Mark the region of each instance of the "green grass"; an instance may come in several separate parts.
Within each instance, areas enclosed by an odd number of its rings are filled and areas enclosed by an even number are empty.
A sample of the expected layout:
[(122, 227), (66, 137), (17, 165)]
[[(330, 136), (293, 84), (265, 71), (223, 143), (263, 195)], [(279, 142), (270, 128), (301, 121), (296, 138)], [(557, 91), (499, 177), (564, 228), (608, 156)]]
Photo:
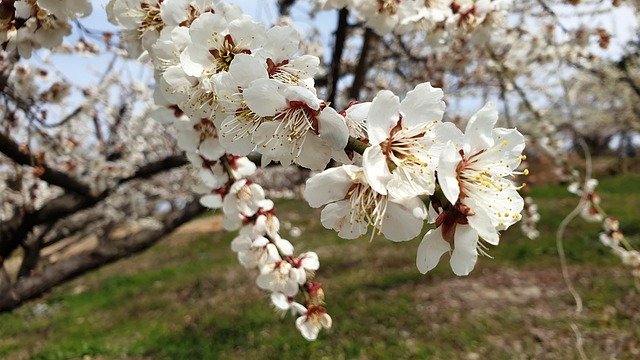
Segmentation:
[[(317, 212), (296, 201), (281, 201), (277, 210), (281, 217), (304, 229), (302, 237), (292, 240), (298, 251), (316, 250), (322, 259), (318, 279), (324, 283), (329, 312), (335, 320), (333, 330), (322, 333), (317, 342), (306, 342), (298, 333), (290, 314), (283, 319), (270, 308), (267, 295), (254, 286), (255, 273), (241, 268), (228, 246), (234, 234), (173, 236), (143, 254), (88, 274), (13, 312), (0, 315), (0, 358), (66, 359), (75, 358), (234, 359), (277, 358), (281, 359), (424, 358), (463, 358), (477, 354), (482, 358), (509, 359), (519, 354), (530, 357), (573, 358), (575, 354), (569, 322), (576, 321), (586, 339), (586, 351), (594, 358), (609, 357), (614, 349), (618, 358), (635, 358), (632, 348), (640, 346), (640, 309), (634, 284), (626, 268), (597, 241), (599, 226), (578, 219), (569, 227), (565, 241), (567, 255), (586, 306), (584, 314), (574, 319), (571, 314), (572, 300), (562, 285), (554, 241), (555, 229), (577, 201), (560, 185), (532, 189), (531, 194), (540, 206), (542, 236), (536, 240), (525, 239), (516, 227), (505, 233), (499, 246), (489, 251), (495, 259), (481, 258), (472, 276), (462, 279), (453, 276), (445, 260), (429, 275), (420, 275), (413, 264), (419, 239), (401, 244), (376, 239), (342, 240), (319, 224)], [(640, 243), (640, 224), (637, 207), (640, 202), (640, 175), (604, 179), (599, 188), (605, 209), (620, 219), (623, 230), (637, 247)], [(34, 315), (45, 303), (45, 314)]]

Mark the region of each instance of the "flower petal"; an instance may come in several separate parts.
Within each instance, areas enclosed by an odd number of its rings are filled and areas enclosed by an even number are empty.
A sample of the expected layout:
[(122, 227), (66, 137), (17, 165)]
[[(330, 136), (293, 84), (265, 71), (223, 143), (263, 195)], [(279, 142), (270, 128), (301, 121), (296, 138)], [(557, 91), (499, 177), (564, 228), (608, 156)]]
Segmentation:
[(391, 130), (396, 126), (399, 119), (399, 113), (400, 103), (399, 98), (390, 91), (386, 90), (381, 90), (372, 101), (368, 115), (367, 129), (369, 138), (371, 144), (376, 145), (380, 144), (388, 138)]
[(275, 80), (269, 79), (259, 79), (252, 82), (249, 87), (243, 91), (243, 95), (248, 107), (257, 115), (262, 117), (273, 116), (280, 110), (286, 108), (287, 104), (287, 100), (282, 93), (285, 88), (285, 85)]
[(457, 177), (457, 167), (462, 158), (457, 149), (450, 141), (445, 146), (440, 156), (437, 174), (438, 181), (444, 194), (451, 204), (455, 204), (457, 201), (460, 193), (460, 189)]
[(345, 200), (329, 204), (321, 211), (321, 222), (325, 228), (336, 230), (341, 238), (346, 239), (355, 239), (363, 235), (367, 232), (368, 226), (366, 219), (354, 219), (353, 221), (350, 219), (351, 205), (349, 201)]
[(344, 169), (344, 167), (337, 167), (326, 170), (323, 172), (314, 176), (307, 180), (304, 192), (304, 197), (311, 207), (317, 208), (325, 204), (344, 199), (350, 186), (352, 185), (352, 181)]
[(498, 245), (500, 237), (498, 232), (493, 224), (491, 219), (483, 209), (479, 208), (474, 200), (470, 198), (465, 198), (462, 202), (474, 211), (474, 215), (468, 216), (467, 217), (469, 224), (478, 234), (484, 240), (493, 245)]
[(413, 215), (413, 209), (401, 205), (393, 202), (388, 202), (387, 207), (380, 230), (386, 239), (397, 242), (411, 240), (420, 234), (423, 224), (423, 220), (418, 218)]
[(489, 102), (485, 106), (472, 116), (467, 125), (465, 132), (465, 143), (468, 147), (463, 150), (470, 155), (487, 148), (491, 147), (494, 143), (492, 133), (494, 126), (498, 119), (498, 113), (493, 103)]
[(347, 145), (349, 134), (349, 130), (343, 117), (337, 113), (335, 109), (327, 107), (318, 115), (318, 130), (320, 138), (324, 140), (333, 150), (343, 150)]
[(471, 226), (465, 225), (457, 225), (455, 230), (454, 241), (454, 249), (450, 260), (450, 264), (455, 274), (459, 276), (467, 276), (473, 269), (478, 258), (477, 249), (478, 234)]
[(445, 108), (445, 104), (443, 100), (444, 93), (441, 89), (432, 87), (430, 83), (423, 83), (416, 86), (414, 90), (409, 91), (400, 105), (400, 110), (403, 115), (403, 126), (410, 127), (418, 125), (427, 122), (438, 121), (442, 120)]
[(424, 274), (436, 267), (442, 255), (451, 250), (449, 243), (444, 240), (440, 229), (433, 229), (428, 231), (423, 238), (418, 248), (416, 263), (419, 271)]
[(381, 148), (378, 144), (367, 148), (363, 154), (363, 168), (365, 177), (371, 188), (380, 194), (385, 195), (387, 194), (386, 185), (392, 177), (386, 161), (386, 157), (383, 153)]

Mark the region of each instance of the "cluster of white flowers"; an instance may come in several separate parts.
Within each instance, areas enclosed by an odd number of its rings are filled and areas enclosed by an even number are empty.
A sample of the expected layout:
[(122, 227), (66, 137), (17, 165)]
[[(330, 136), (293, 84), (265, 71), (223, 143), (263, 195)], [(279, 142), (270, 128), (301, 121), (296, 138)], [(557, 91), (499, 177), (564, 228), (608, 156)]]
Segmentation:
[(284, 164), (295, 163), (316, 170), (323, 169), (332, 157), (346, 158), (344, 151), (349, 133), (344, 118), (316, 96), (313, 78), (319, 67), (319, 58), (312, 56), (295, 56), (299, 49), (300, 34), (291, 26), (278, 26), (267, 30), (263, 24), (254, 21), (236, 6), (215, 1), (136, 1), (112, 0), (108, 6), (109, 18), (126, 29), (124, 38), (131, 56), (150, 60), (154, 65), (157, 83), (155, 99), (159, 106), (153, 117), (161, 122), (174, 125), (178, 144), (186, 153), (201, 182), (193, 190), (202, 195), (200, 202), (206, 207), (224, 210), (224, 229), (240, 232), (231, 245), (243, 267), (260, 270), (256, 285), (271, 293), (272, 302), (277, 309), (298, 314), (296, 325), (305, 338), (314, 341), (321, 329), (331, 327), (331, 319), (324, 307), (324, 293), (320, 284), (311, 281), (319, 265), (318, 256), (312, 251), (295, 256), (292, 244), (280, 236), (280, 223), (275, 214), (273, 202), (266, 198), (264, 189), (250, 179), (257, 167), (245, 156), (256, 148), (261, 151), (263, 165), (275, 160)]
[(511, 4), (513, 0), (310, 0), (322, 9), (350, 8), (354, 10), (357, 17), (365, 21), (366, 26), (372, 29), (381, 36), (391, 33), (400, 34), (410, 33), (418, 31), (426, 31), (429, 36), (441, 38), (461, 33), (469, 34), (480, 28), (484, 28), (483, 32), (498, 24), (502, 23), (506, 15), (505, 11)]
[[(362, 166), (348, 165), (327, 170), (311, 178), (307, 183), (305, 197), (313, 208), (327, 204), (322, 213), (322, 222), (325, 227), (335, 229), (342, 238), (355, 238), (365, 234), (371, 226), (391, 241), (408, 241), (419, 235), (425, 220), (435, 224), (436, 229), (430, 230), (423, 239), (418, 250), (417, 265), (422, 274), (434, 268), (443, 254), (452, 251), (451, 266), (457, 275), (467, 275), (474, 268), (478, 253), (484, 253), (484, 246), (478, 238), (496, 246), (499, 241), (499, 231), (504, 230), (520, 219), (524, 203), (516, 185), (508, 178), (523, 173), (516, 171), (520, 164), (524, 147), (524, 137), (515, 129), (494, 128), (499, 116), (493, 105), (488, 104), (470, 119), (464, 134), (451, 123), (443, 123), (444, 104), (442, 91), (427, 83), (418, 85), (402, 102), (390, 91), (382, 91), (369, 103), (360, 104), (351, 113), (347, 112), (347, 120), (364, 123), (370, 146), (363, 151)], [(430, 196), (431, 204), (428, 211), (422, 200)]]
[[(299, 54), (301, 34), (289, 25), (267, 28), (240, 11), (238, 7), (220, 2), (204, 3), (182, 0), (112, 0), (107, 7), (110, 19), (136, 35), (127, 37), (133, 56), (151, 61), (155, 68), (157, 120), (176, 127), (178, 144), (185, 152), (202, 182), (194, 190), (203, 195), (200, 202), (207, 207), (224, 209), (224, 229), (240, 231), (231, 245), (243, 266), (260, 270), (256, 285), (272, 293), (272, 302), (278, 309), (299, 314), (296, 325), (306, 339), (314, 340), (321, 328), (331, 327), (331, 320), (324, 307), (324, 293), (320, 285), (311, 280), (320, 263), (313, 251), (295, 256), (292, 244), (279, 235), (280, 223), (264, 190), (250, 179), (257, 167), (245, 157), (254, 150), (260, 153), (263, 166), (275, 161), (285, 166), (293, 164), (321, 172), (307, 181), (304, 196), (312, 207), (327, 206), (322, 210), (321, 223), (346, 239), (358, 238), (373, 228), (371, 236), (378, 232), (393, 241), (408, 241), (419, 235), (426, 220), (437, 228), (428, 232), (418, 249), (417, 266), (423, 273), (435, 267), (443, 254), (452, 250), (451, 265), (457, 275), (467, 275), (474, 267), (478, 253), (484, 253), (485, 246), (478, 239), (497, 245), (500, 232), (520, 219), (524, 203), (510, 177), (523, 173), (516, 170), (522, 159), (525, 138), (515, 129), (494, 128), (499, 114), (490, 103), (471, 118), (464, 134), (453, 124), (442, 122), (445, 106), (442, 90), (425, 83), (417, 85), (402, 101), (390, 91), (382, 91), (369, 103), (354, 104), (339, 112), (317, 96), (313, 76), (319, 72), (319, 58)], [(346, 165), (325, 170), (331, 159)], [(478, 12), (454, 7), (453, 14)], [(295, 300), (300, 294), (305, 299), (301, 304)]]
[(629, 243), (620, 229), (618, 220), (607, 215), (600, 205), (601, 201), (601, 197), (595, 190), (598, 184), (596, 179), (589, 178), (582, 183), (578, 181), (571, 183), (568, 187), (568, 191), (581, 197), (580, 203), (581, 209), (580, 214), (583, 219), (590, 222), (602, 222), (603, 232), (599, 234), (599, 239), (602, 244), (610, 248), (612, 252), (620, 258), (623, 264), (631, 268), (633, 277), (640, 279), (640, 253)]
[(600, 205), (601, 199), (599, 195), (595, 190), (595, 189), (598, 184), (598, 179), (587, 179), (584, 183), (576, 182), (571, 183), (568, 187), (568, 191), (581, 197), (582, 204), (581, 213), (581, 217), (586, 220), (592, 222), (599, 222), (603, 220), (603, 215), (599, 205)]
[(0, 42), (5, 50), (10, 51), (17, 50), (18, 54), (25, 58), (29, 58), (34, 49), (45, 48), (50, 49), (60, 45), (64, 37), (71, 33), (70, 20), (89, 15), (92, 9), (91, 2), (86, 0), (20, 0), (18, 1), (3, 1), (0, 5), (0, 10), (3, 16), (0, 20)]
[(619, 227), (619, 221), (612, 217), (606, 217), (603, 222), (603, 231), (600, 235), (599, 238), (602, 244), (610, 248), (614, 254), (620, 258), (623, 264), (631, 268), (633, 276), (640, 280), (640, 252), (632, 248)]
[(538, 206), (531, 197), (525, 197), (524, 199), (523, 218), (521, 222), (521, 230), (527, 237), (531, 239), (535, 239), (539, 237), (540, 233), (537, 228), (537, 224), (540, 220), (540, 216), (538, 212)]

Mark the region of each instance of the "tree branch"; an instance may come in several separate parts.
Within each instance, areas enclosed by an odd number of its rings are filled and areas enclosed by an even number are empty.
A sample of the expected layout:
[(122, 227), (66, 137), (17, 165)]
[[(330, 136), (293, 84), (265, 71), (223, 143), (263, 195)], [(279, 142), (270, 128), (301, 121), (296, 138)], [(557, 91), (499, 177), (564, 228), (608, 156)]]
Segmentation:
[(328, 103), (334, 103), (337, 95), (337, 89), (338, 81), (340, 77), (340, 73), (343, 53), (347, 35), (348, 20), (349, 10), (345, 8), (340, 10), (339, 13), (338, 24), (335, 33), (335, 42), (332, 56), (331, 65), (330, 83), (331, 83), (328, 99)]
[(189, 221), (204, 211), (199, 202), (195, 201), (188, 204), (184, 209), (171, 213), (165, 220), (161, 229), (143, 230), (122, 240), (101, 242), (96, 248), (78, 254), (53, 264), (45, 268), (40, 274), (20, 279), (8, 289), (0, 294), (0, 311), (8, 311), (17, 307), (26, 301), (40, 296), (55, 286), (59, 285), (92, 270), (140, 252), (150, 247), (181, 225)]
[(377, 36), (371, 29), (367, 28), (364, 35), (358, 63), (355, 70), (352, 86), (349, 93), (349, 97), (352, 99), (358, 100), (360, 96), (360, 91), (364, 84), (369, 67), (368, 55), (370, 50), (372, 41), (376, 39)]
[(68, 192), (88, 197), (92, 196), (91, 188), (87, 185), (72, 177), (67, 174), (50, 168), (46, 165), (41, 163), (34, 155), (26, 151), (22, 151), (17, 143), (7, 135), (0, 133), (0, 151), (17, 164), (29, 166), (40, 166), (44, 171), (40, 178), (48, 183), (59, 187)]
[(134, 175), (119, 180), (116, 186), (105, 190), (96, 196), (80, 196), (76, 194), (65, 194), (53, 199), (47, 203), (40, 209), (33, 211), (27, 211), (16, 215), (11, 219), (5, 222), (0, 223), (0, 262), (11, 254), (31, 231), (36, 226), (53, 222), (82, 210), (88, 209), (108, 197), (118, 186), (134, 180), (147, 178), (168, 170), (185, 165), (188, 161), (183, 155), (173, 155), (148, 164), (139, 168)]

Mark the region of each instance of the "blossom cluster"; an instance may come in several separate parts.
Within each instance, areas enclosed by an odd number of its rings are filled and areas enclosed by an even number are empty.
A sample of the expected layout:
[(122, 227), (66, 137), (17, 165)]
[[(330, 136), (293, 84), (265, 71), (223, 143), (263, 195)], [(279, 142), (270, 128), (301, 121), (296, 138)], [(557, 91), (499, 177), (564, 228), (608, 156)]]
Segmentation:
[(131, 56), (150, 60), (154, 65), (157, 84), (155, 98), (159, 106), (153, 116), (161, 122), (175, 125), (178, 146), (185, 151), (201, 182), (193, 190), (202, 195), (201, 202), (206, 207), (224, 210), (224, 229), (240, 232), (230, 245), (244, 268), (258, 269), (257, 286), (270, 292), (273, 305), (280, 311), (289, 311), (298, 315), (296, 325), (306, 339), (315, 340), (321, 328), (329, 328), (332, 322), (324, 307), (324, 292), (320, 283), (312, 281), (319, 264), (318, 256), (312, 252), (295, 255), (292, 244), (280, 236), (280, 223), (275, 214), (273, 201), (266, 198), (264, 189), (250, 179), (257, 167), (245, 156), (255, 148), (260, 149), (264, 166), (272, 160), (287, 164), (293, 162), (317, 170), (324, 168), (334, 153), (345, 148), (348, 134), (345, 121), (336, 111), (317, 98), (313, 84), (313, 75), (318, 71), (319, 59), (312, 56), (296, 56), (301, 35), (290, 26), (280, 26), (267, 30), (264, 25), (243, 14), (237, 6), (212, 1), (125, 1), (113, 0), (107, 8), (112, 20), (125, 28), (124, 38)]
[[(516, 170), (520, 164), (524, 147), (524, 137), (515, 129), (494, 128), (499, 116), (495, 108), (490, 102), (469, 120), (464, 134), (451, 123), (441, 122), (445, 106), (442, 91), (425, 82), (410, 91), (403, 101), (389, 91), (382, 91), (369, 103), (358, 104), (345, 112), (347, 119), (361, 124), (367, 135), (368, 146), (362, 156), (362, 166), (348, 165), (327, 170), (309, 179), (304, 196), (312, 207), (324, 206), (321, 219), (324, 226), (338, 231), (339, 236), (349, 239), (359, 237), (373, 228), (371, 236), (378, 232), (391, 241), (407, 241), (419, 236), (425, 221), (435, 224), (435, 228), (426, 233), (418, 249), (417, 267), (423, 274), (434, 268), (444, 253), (451, 252), (451, 266), (456, 275), (467, 275), (474, 268), (478, 254), (484, 253), (485, 246), (479, 239), (496, 246), (499, 241), (499, 232), (521, 219), (523, 200), (511, 178), (522, 173)], [(431, 199), (428, 209), (422, 200), (427, 198)]]
[(29, 58), (34, 49), (43, 48), (51, 49), (62, 44), (63, 37), (71, 33), (70, 21), (79, 17), (88, 16), (92, 9), (91, 2), (86, 0), (20, 0), (18, 1), (3, 1), (0, 5), (3, 17), (0, 21), (0, 42), (5, 50), (10, 51), (16, 50), (21, 57)]
[(640, 252), (632, 248), (619, 227), (619, 221), (612, 217), (606, 217), (603, 222), (603, 232), (600, 234), (599, 238), (602, 244), (610, 248), (614, 254), (618, 256), (624, 265), (630, 267), (632, 270), (632, 274), (636, 279), (640, 280)]
[(634, 249), (632, 245), (628, 242), (620, 228), (619, 221), (615, 218), (607, 215), (600, 205), (601, 199), (596, 190), (598, 183), (596, 179), (589, 178), (582, 183), (577, 181), (570, 184), (568, 188), (569, 191), (581, 197), (580, 202), (580, 214), (583, 219), (590, 222), (601, 222), (603, 231), (598, 237), (601, 243), (611, 249), (612, 253), (619, 257), (623, 264), (631, 268), (633, 277), (640, 279), (640, 252)]
[(353, 9), (357, 17), (363, 20), (366, 26), (372, 29), (381, 36), (391, 33), (402, 34), (420, 31), (426, 31), (429, 36), (441, 38), (461, 33), (469, 34), (480, 28), (486, 30), (504, 21), (505, 11), (511, 4), (512, 0), (375, 0), (311, 0), (322, 9), (343, 8)]
[(525, 197), (524, 200), (523, 216), (521, 224), (521, 230), (527, 237), (531, 239), (535, 239), (539, 237), (540, 233), (537, 228), (537, 224), (540, 220), (540, 216), (538, 212), (538, 206), (531, 197)]
[[(320, 263), (314, 252), (295, 255), (293, 245), (279, 235), (280, 223), (263, 188), (250, 179), (257, 168), (246, 156), (257, 150), (263, 167), (275, 161), (285, 166), (292, 164), (320, 172), (307, 181), (304, 196), (311, 207), (322, 208), (321, 223), (345, 239), (354, 239), (371, 231), (372, 238), (377, 232), (392, 241), (407, 241), (418, 237), (426, 221), (436, 226), (425, 235), (418, 249), (417, 266), (423, 274), (436, 266), (442, 254), (450, 252), (453, 272), (465, 276), (474, 268), (478, 255), (485, 253), (486, 243), (498, 245), (500, 232), (521, 219), (523, 201), (513, 180), (523, 159), (524, 137), (515, 129), (495, 128), (499, 112), (489, 103), (470, 119), (464, 133), (452, 123), (442, 122), (445, 107), (443, 91), (426, 82), (418, 85), (402, 100), (390, 91), (380, 91), (371, 102), (354, 103), (340, 112), (318, 96), (313, 79), (320, 70), (320, 60), (315, 56), (300, 54), (301, 34), (290, 25), (267, 27), (241, 12), (239, 7), (221, 2), (177, 0), (112, 0), (107, 8), (111, 20), (126, 29), (124, 39), (132, 56), (153, 63), (157, 85), (154, 98), (158, 107), (154, 115), (162, 123), (175, 125), (178, 146), (185, 151), (201, 182), (195, 189), (206, 207), (224, 210), (224, 229), (240, 232), (231, 245), (243, 267), (259, 269), (257, 286), (270, 292), (275, 308), (299, 314), (296, 324), (304, 337), (313, 341), (321, 329), (331, 327), (331, 319), (324, 307), (324, 293), (319, 283), (311, 281)], [(325, 170), (331, 159), (344, 165)]]

